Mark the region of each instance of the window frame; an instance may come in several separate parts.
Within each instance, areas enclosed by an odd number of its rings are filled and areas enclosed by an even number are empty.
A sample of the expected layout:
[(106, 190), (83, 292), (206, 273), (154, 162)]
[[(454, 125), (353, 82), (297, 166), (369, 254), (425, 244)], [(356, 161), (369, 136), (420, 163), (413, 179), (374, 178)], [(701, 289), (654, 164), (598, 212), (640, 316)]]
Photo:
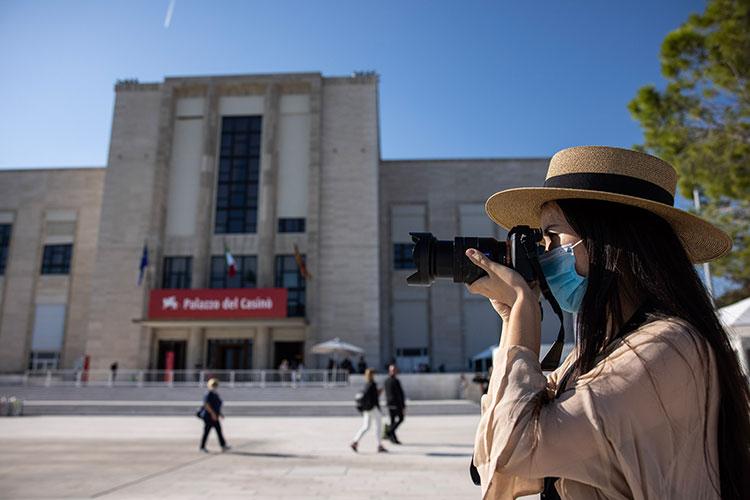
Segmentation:
[(306, 220), (303, 216), (302, 218), (278, 218), (277, 231), (279, 233), (306, 233)]
[(43, 250), (42, 261), (40, 270), (40, 274), (45, 275), (70, 275), (73, 247), (73, 243), (56, 243), (54, 244), (45, 244)]
[[(238, 270), (237, 276), (230, 278), (227, 273), (226, 266), (226, 255), (212, 255), (209, 270), (209, 288), (214, 289), (239, 288), (257, 288), (257, 255), (239, 255), (233, 256), (237, 264)], [(247, 267), (252, 267), (253, 279), (251, 280), (244, 274)], [(228, 286), (230, 280), (239, 280), (239, 286)], [(215, 264), (221, 262), (221, 267)], [(222, 286), (215, 286), (220, 282)]]
[(393, 243), (393, 269), (398, 270), (407, 270), (416, 269), (416, 264), (414, 261), (412, 256), (415, 244), (413, 243), (397, 243)]
[[(163, 289), (190, 289), (192, 284), (192, 256), (164, 256), (163, 260), (162, 279), (161, 284)], [(173, 270), (174, 264), (183, 260), (185, 264), (185, 269), (179, 271)]]
[(257, 234), (260, 184), (260, 171), (263, 117), (259, 115), (248, 115), (246, 116), (223, 116), (219, 140), (219, 157), (214, 214), (214, 234)]
[(0, 276), (4, 276), (6, 268), (8, 256), (9, 256), (10, 244), (12, 236), (12, 223), (2, 223), (0, 226)]
[[(301, 274), (293, 254), (280, 254), (275, 256), (274, 275), (275, 273), (275, 286), (279, 288), (287, 288), (287, 317), (304, 317), (306, 314), (306, 283), (304, 278)], [(297, 285), (292, 287), (288, 287), (284, 286), (284, 277), (292, 274), (296, 275)], [(306, 262), (306, 255), (302, 254), (303, 263)]]

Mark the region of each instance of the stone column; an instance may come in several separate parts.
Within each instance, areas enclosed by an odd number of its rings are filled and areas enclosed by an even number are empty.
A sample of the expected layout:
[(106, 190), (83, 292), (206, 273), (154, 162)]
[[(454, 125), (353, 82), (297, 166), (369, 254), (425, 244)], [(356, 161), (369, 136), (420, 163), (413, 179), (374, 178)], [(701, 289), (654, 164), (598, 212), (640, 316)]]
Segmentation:
[(279, 108), (279, 93), (277, 84), (269, 84), (265, 95), (262, 134), (261, 166), (260, 177), (258, 223), (257, 231), (258, 237), (258, 263), (257, 286), (261, 288), (274, 286), (274, 244), (276, 229), (276, 198), (278, 167), (277, 136)]
[(260, 326), (256, 328), (256, 332), (253, 344), (253, 369), (267, 369), (271, 368), (270, 349), (271, 345), (270, 338), (270, 329), (266, 326)]
[(220, 124), (219, 107), (219, 96), (215, 85), (211, 83), (206, 90), (203, 113), (203, 148), (200, 178), (200, 192), (198, 202), (195, 238), (195, 250), (193, 266), (193, 288), (199, 288), (208, 287), (209, 283), (211, 252), (211, 244), (213, 236), (213, 224), (217, 162), (216, 154), (217, 150), (217, 140)]
[(187, 346), (186, 365), (186, 369), (190, 370), (194, 369), (197, 365), (203, 365), (203, 328), (190, 328)]

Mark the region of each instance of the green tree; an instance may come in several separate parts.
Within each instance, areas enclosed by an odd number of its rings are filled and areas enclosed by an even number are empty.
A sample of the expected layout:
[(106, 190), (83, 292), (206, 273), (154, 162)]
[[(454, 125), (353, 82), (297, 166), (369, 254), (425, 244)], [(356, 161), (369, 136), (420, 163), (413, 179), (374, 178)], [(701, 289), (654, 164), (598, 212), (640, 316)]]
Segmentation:
[(690, 199), (695, 188), (699, 191), (703, 206), (702, 215), (726, 230), (734, 240), (733, 252), (711, 265), (714, 274), (729, 279), (734, 287), (717, 299), (717, 305), (724, 305), (750, 295), (750, 0), (709, 0), (704, 13), (691, 15), (685, 23), (667, 35), (661, 46), (661, 70), (668, 83), (662, 91), (651, 85), (642, 86), (628, 106), (632, 116), (640, 123), (644, 133), (644, 144), (635, 147), (655, 154), (674, 165), (679, 174), (679, 190)]

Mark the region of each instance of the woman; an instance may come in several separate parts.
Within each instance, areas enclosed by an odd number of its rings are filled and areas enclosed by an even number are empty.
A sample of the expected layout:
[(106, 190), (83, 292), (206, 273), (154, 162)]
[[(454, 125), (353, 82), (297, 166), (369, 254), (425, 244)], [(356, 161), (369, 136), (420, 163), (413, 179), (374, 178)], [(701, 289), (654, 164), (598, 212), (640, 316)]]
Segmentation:
[(220, 420), (224, 418), (221, 408), (223, 403), (217, 392), (219, 383), (217, 379), (211, 377), (206, 384), (209, 390), (204, 397), (203, 404), (199, 414), (203, 418), (204, 424), (204, 429), (200, 446), (200, 451), (207, 453), (206, 443), (210, 429), (215, 428), (222, 451), (227, 451), (231, 448), (226, 443), (222, 431)]
[(468, 286), (470, 292), (486, 296), (503, 321), (502, 339), (495, 355), (488, 394), (483, 397), (473, 460), (481, 479), (483, 498), (509, 498), (543, 491), (543, 498), (601, 499), (750, 498), (750, 392), (738, 362), (693, 264), (721, 257), (731, 249), (731, 240), (725, 233), (697, 217), (672, 207), (676, 181), (675, 169), (657, 158), (630, 150), (602, 147), (577, 147), (561, 151), (552, 158), (544, 187), (505, 190), (490, 197), (486, 205), (488, 215), (505, 228), (523, 224), (543, 228), (546, 251), (539, 261), (550, 290), (564, 310), (577, 314), (576, 350), (546, 379), (539, 366), (540, 316), (537, 285), (529, 286), (518, 273), (469, 248), (466, 255), (489, 274)]
[(372, 420), (375, 419), (375, 428), (374, 432), (377, 443), (377, 450), (379, 453), (389, 451), (381, 445), (381, 410), (379, 404), (379, 395), (382, 389), (378, 389), (374, 379), (375, 372), (373, 369), (367, 368), (364, 373), (366, 384), (363, 393), (362, 407), (363, 421), (363, 425), (356, 434), (350, 446), (354, 452), (358, 452), (358, 444), (363, 435), (369, 430)]

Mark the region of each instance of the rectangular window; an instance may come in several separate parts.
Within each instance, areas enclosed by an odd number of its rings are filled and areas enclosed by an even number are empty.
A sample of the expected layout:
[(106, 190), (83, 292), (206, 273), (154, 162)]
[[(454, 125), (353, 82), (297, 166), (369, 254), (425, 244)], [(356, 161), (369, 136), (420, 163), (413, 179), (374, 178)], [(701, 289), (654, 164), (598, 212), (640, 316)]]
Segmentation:
[[(288, 316), (293, 317), (305, 316), (305, 281), (301, 274), (296, 262), (294, 255), (277, 255), (275, 265), (275, 286), (281, 288), (286, 288), (288, 292)], [(304, 254), (301, 261), (305, 261)]]
[(396, 350), (397, 356), (410, 357), (419, 357), (428, 355), (428, 348), (398, 348)]
[(70, 264), (72, 253), (72, 244), (50, 244), (44, 246), (41, 274), (48, 274), (67, 275), (70, 271)]
[(215, 234), (237, 233), (255, 233), (257, 228), (258, 194), (262, 116), (244, 116), (242, 117), (223, 117), (216, 202), (215, 223)]
[(233, 256), (236, 262), (237, 272), (233, 277), (230, 277), (227, 271), (226, 258), (223, 254), (222, 256), (212, 256), (211, 263), (210, 288), (256, 288), (257, 257), (244, 255)]
[(278, 233), (305, 233), (305, 218), (278, 218)]
[(60, 356), (59, 352), (31, 351), (29, 357), (29, 364), (28, 366), (30, 370), (54, 370), (59, 368), (59, 362)]
[(414, 269), (416, 266), (413, 260), (414, 243), (394, 243), (394, 269)]
[(11, 231), (12, 224), (0, 224), (0, 275), (4, 275), (10, 243)]
[(162, 288), (169, 289), (187, 289), (191, 288), (192, 257), (186, 256), (176, 257), (165, 257), (162, 282)]

